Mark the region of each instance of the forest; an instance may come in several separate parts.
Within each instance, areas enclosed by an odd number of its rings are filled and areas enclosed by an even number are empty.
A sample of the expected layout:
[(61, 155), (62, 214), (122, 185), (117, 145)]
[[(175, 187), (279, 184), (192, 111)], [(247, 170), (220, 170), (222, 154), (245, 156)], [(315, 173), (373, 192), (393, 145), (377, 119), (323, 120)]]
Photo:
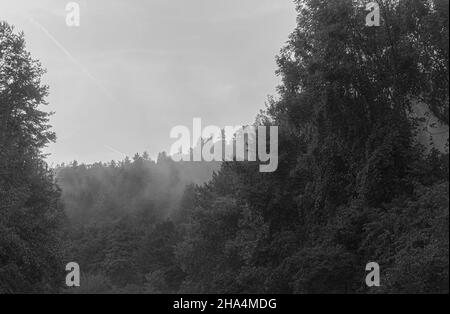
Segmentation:
[[(296, 0), (297, 25), (276, 58), (281, 83), (277, 88), (277, 94), (268, 98), (265, 108), (255, 115), (254, 125), (279, 126), (278, 170), (268, 173), (260, 172), (257, 162), (175, 162), (164, 151), (153, 161), (145, 151), (125, 160), (85, 164), (74, 161), (51, 168), (46, 163), (43, 148), (57, 139), (49, 123), (50, 114), (44, 111), (49, 88), (40, 82), (45, 69), (26, 49), (25, 36), (6, 22), (0, 22), (0, 293), (388, 293), (449, 293), (449, 166), (448, 143), (449, 104), (449, 0), (408, 0), (380, 1), (381, 23), (380, 27), (365, 27), (365, 1)], [(65, 264), (77, 261), (81, 270), (81, 287), (65, 287)], [(365, 283), (365, 265), (376, 261), (381, 267), (381, 286), (368, 288)], [(429, 115), (446, 128), (447, 139), (441, 144), (426, 122)], [(425, 115), (418, 114), (418, 107), (427, 109)]]

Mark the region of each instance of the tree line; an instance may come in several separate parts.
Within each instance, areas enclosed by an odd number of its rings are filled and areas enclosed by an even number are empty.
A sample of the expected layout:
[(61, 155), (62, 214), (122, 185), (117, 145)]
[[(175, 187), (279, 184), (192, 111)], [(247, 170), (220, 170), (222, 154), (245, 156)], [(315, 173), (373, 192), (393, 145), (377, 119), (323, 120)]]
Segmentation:
[[(278, 73), (282, 80), (275, 96), (268, 99), (266, 108), (257, 115), (254, 125), (279, 126), (279, 166), (274, 173), (261, 173), (256, 162), (224, 162), (219, 165), (204, 163), (176, 163), (163, 153), (153, 162), (145, 153), (123, 161), (90, 165), (68, 164), (50, 170), (43, 161), (42, 148), (55, 138), (48, 125), (48, 115), (37, 108), (45, 103), (46, 87), (41, 85), (42, 67), (26, 52), (23, 34), (15, 34), (7, 23), (0, 24), (0, 174), (0, 292), (143, 293), (443, 293), (449, 292), (448, 147), (437, 150), (431, 134), (427, 142), (419, 141), (425, 117), (414, 113), (419, 103), (448, 128), (448, 0), (411, 0), (379, 1), (382, 21), (380, 27), (365, 27), (365, 1), (297, 0), (297, 25), (277, 57)], [(72, 289), (63, 288), (64, 262), (77, 261), (82, 269), (81, 287)], [(381, 286), (368, 288), (365, 284), (365, 264), (376, 261), (381, 267)]]

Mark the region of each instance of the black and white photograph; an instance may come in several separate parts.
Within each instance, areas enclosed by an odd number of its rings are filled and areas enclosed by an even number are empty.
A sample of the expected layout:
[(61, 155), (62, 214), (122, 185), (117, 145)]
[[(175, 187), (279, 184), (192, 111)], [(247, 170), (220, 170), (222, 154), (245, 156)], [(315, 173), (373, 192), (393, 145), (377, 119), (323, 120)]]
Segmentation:
[(151, 300), (176, 313), (225, 310), (276, 311), (286, 305), (282, 296), (349, 294), (449, 294), (449, 0), (0, 0), (0, 294), (122, 294), (159, 295)]

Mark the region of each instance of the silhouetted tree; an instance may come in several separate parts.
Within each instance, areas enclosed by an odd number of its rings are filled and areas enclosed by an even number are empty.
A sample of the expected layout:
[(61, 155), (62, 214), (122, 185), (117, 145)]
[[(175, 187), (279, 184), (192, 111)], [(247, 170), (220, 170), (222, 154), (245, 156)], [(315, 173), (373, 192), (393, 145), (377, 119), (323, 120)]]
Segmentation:
[(44, 71), (39, 62), (32, 59), (30, 53), (26, 51), (24, 35), (15, 33), (12, 27), (1, 21), (0, 26), (0, 292), (22, 293), (55, 291), (61, 284), (64, 274), (64, 267), (61, 263), (60, 232), (62, 213), (58, 205), (59, 192), (53, 182), (52, 174), (43, 159), (42, 148), (55, 139), (55, 134), (51, 131), (48, 122), (49, 114), (40, 109), (46, 104), (47, 86), (41, 84), (41, 77)]

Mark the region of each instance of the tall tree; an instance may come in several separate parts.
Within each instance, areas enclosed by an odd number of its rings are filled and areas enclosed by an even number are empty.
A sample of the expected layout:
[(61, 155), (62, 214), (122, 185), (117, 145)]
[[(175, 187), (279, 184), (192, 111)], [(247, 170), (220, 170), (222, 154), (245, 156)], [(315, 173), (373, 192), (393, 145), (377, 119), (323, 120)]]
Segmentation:
[(42, 84), (41, 80), (44, 70), (38, 61), (34, 60), (26, 49), (23, 33), (15, 33), (13, 27), (2, 21), (0, 27), (0, 292), (14, 293), (21, 292), (42, 292), (53, 291), (62, 281), (64, 270), (61, 260), (59, 229), (61, 225), (62, 213), (58, 205), (59, 191), (55, 185), (51, 172), (44, 161), (42, 150), (48, 143), (55, 140), (55, 135), (50, 129), (49, 114), (41, 110), (41, 106), (46, 104), (45, 99), (48, 93), (48, 87)]
[[(427, 152), (416, 139), (419, 122), (413, 113), (414, 103), (421, 100), (442, 123), (448, 123), (448, 1), (408, 0), (389, 1), (379, 0), (382, 24), (378, 27), (365, 27), (366, 1), (340, 0), (297, 0), (297, 26), (277, 59), (282, 83), (278, 89), (280, 97), (269, 99), (267, 111), (258, 117), (257, 123), (279, 125), (279, 166), (275, 173), (261, 174), (252, 163), (226, 163), (209, 184), (199, 189), (185, 239), (178, 247), (177, 254), (187, 277), (182, 287), (203, 292), (247, 292), (262, 291), (274, 293), (371, 292), (364, 284), (364, 268), (369, 261), (377, 261), (384, 271), (382, 292), (448, 292), (448, 195), (444, 192), (448, 187), (448, 152)], [(232, 259), (226, 254), (231, 248), (246, 245), (246, 239), (251, 239), (252, 249), (246, 249), (245, 259)], [(241, 223), (246, 215), (251, 222)], [(198, 256), (205, 258), (199, 263)]]

